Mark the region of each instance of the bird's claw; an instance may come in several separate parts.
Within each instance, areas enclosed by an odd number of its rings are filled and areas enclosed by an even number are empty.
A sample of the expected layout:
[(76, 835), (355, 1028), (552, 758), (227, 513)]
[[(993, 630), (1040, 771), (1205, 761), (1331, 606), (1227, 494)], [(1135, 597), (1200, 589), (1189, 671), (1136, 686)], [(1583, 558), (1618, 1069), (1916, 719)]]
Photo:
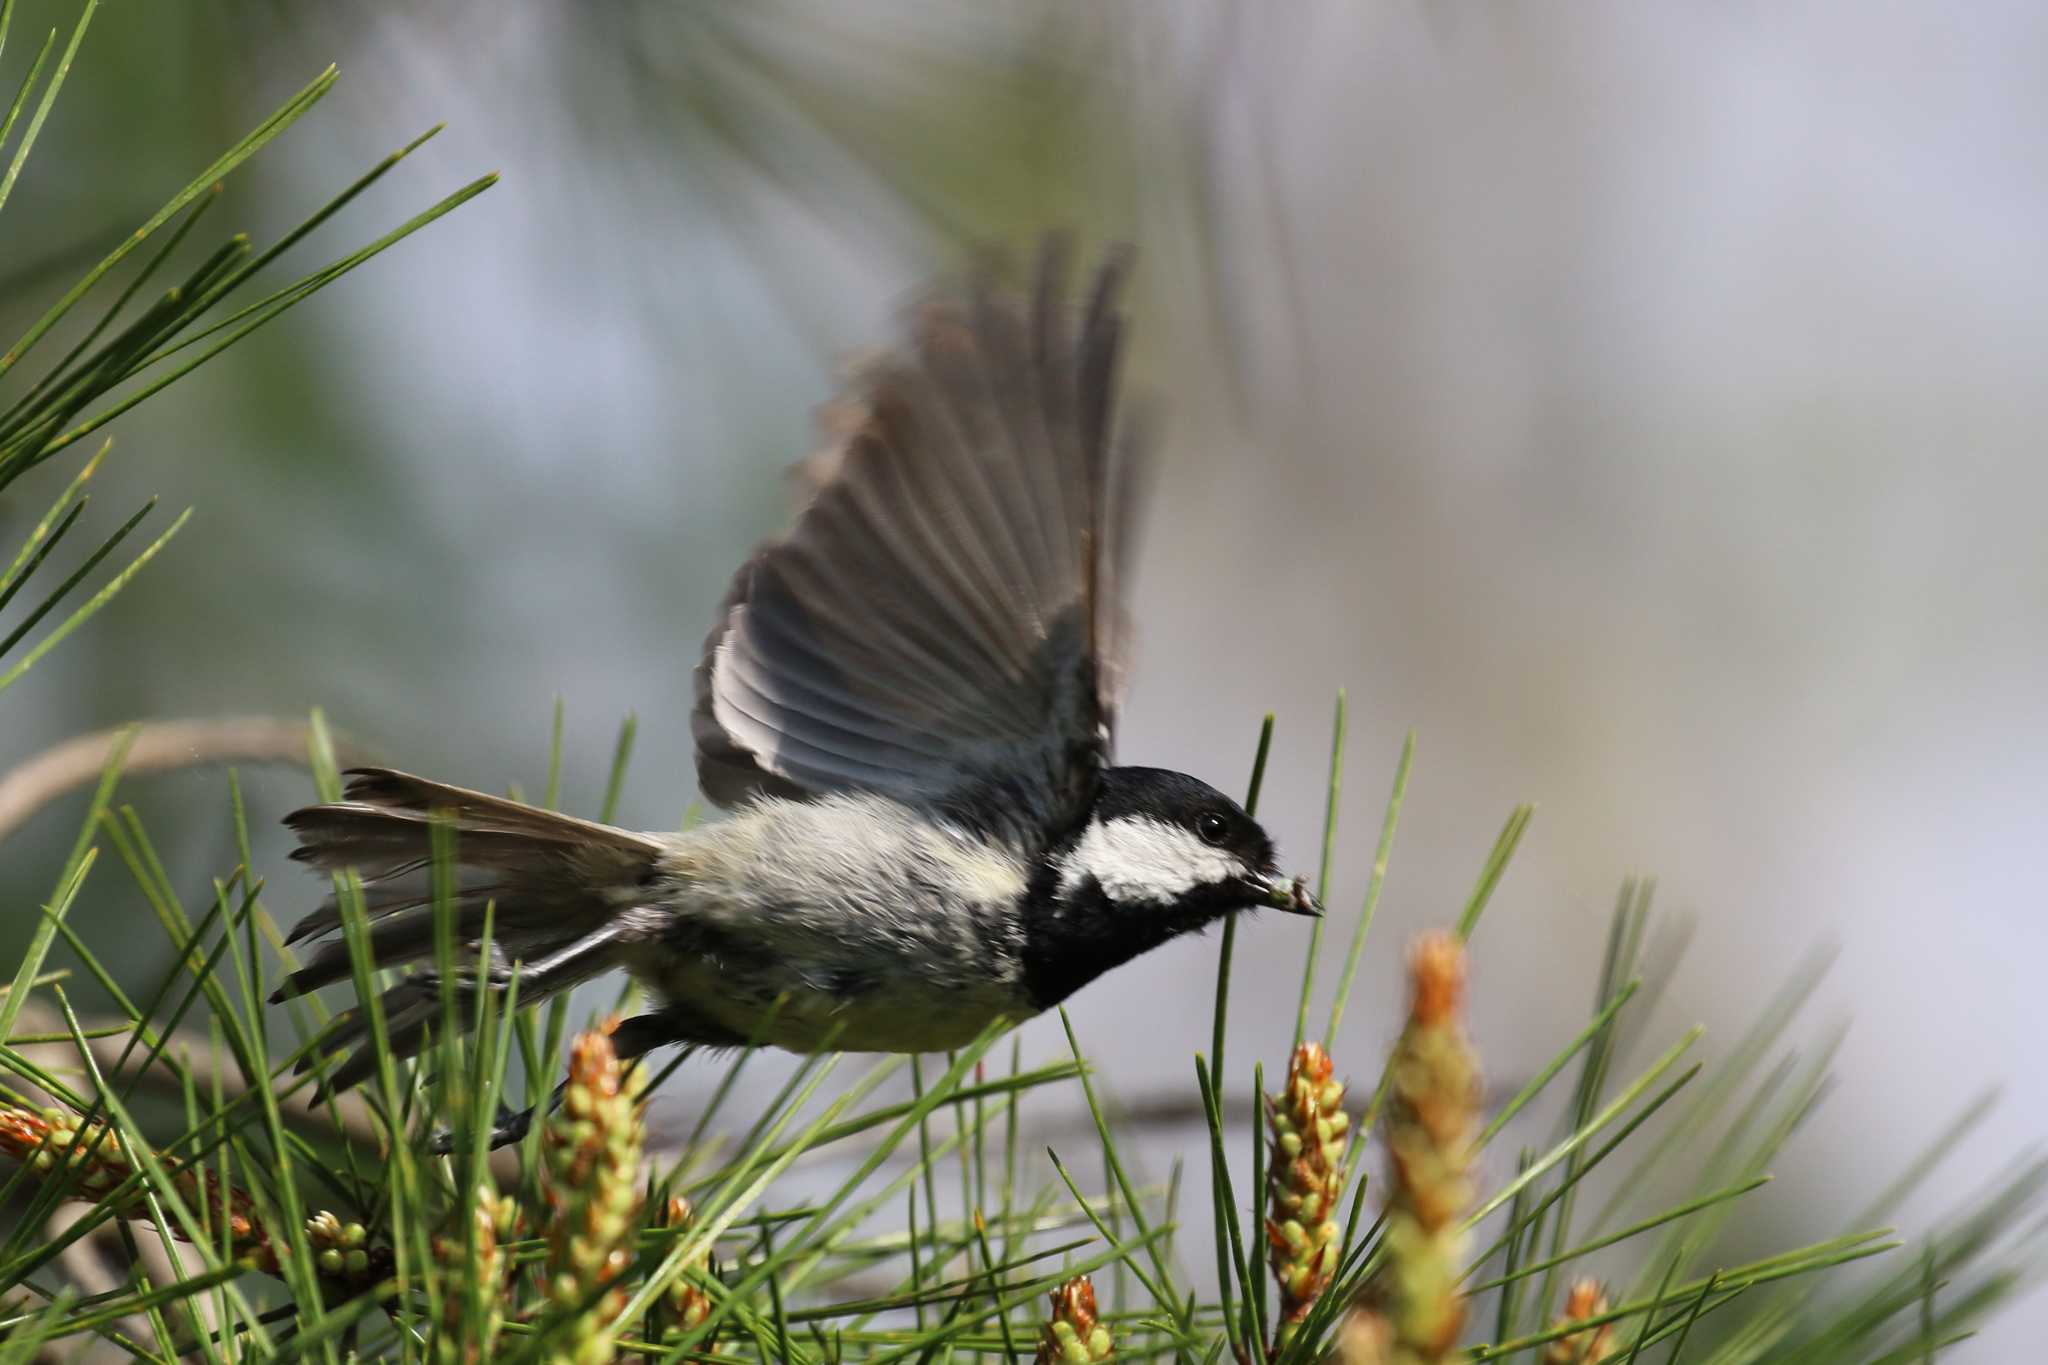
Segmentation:
[[(514, 1112), (501, 1105), (490, 1133), (488, 1149), (493, 1150), (522, 1141), (530, 1130), (536, 1112), (531, 1108)], [(449, 1155), (454, 1151), (455, 1137), (453, 1130), (444, 1127), (435, 1129), (428, 1139), (427, 1145), (429, 1152), (435, 1155)]]

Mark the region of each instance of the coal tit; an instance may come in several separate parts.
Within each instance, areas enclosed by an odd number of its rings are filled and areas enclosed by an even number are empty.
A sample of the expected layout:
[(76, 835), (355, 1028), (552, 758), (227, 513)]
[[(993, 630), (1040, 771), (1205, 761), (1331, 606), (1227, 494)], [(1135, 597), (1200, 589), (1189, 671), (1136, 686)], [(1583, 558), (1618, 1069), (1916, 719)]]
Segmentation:
[[(288, 815), (302, 862), (361, 874), (370, 950), (381, 967), (433, 957), (430, 834), (437, 819), (452, 824), (463, 989), (503, 987), (517, 968), (520, 1004), (531, 1004), (617, 967), (635, 976), (661, 1007), (621, 1025), (614, 1038), (625, 1057), (667, 1044), (924, 1053), (964, 1045), (995, 1020), (1030, 1018), (1142, 952), (1251, 906), (1320, 914), (1302, 879), (1277, 876), (1272, 840), (1233, 800), (1190, 775), (1110, 763), (1128, 633), (1117, 594), (1129, 562), (1138, 452), (1114, 411), (1123, 332), (1120, 255), (1101, 268), (1077, 311), (1066, 299), (1066, 248), (1056, 240), (1041, 249), (1030, 289), (1013, 295), (984, 270), (913, 308), (904, 346), (864, 367), (827, 417), (828, 449), (803, 467), (808, 498), (789, 533), (766, 543), (738, 571), (696, 669), (692, 723), (700, 790), (732, 815), (684, 833), (631, 832), (389, 770), (353, 771), (343, 800)], [(437, 982), (415, 974), (381, 1000), (393, 1047), (409, 1055), (440, 1016)], [(331, 938), (286, 983), (278, 999), (347, 978), (347, 945)], [(365, 1044), (328, 1076), (337, 1091), (364, 1079), (375, 1063)], [(333, 899), (294, 928), (293, 943), (337, 930), (341, 918)], [(327, 1047), (361, 1044), (369, 1028), (359, 1008), (337, 1018)], [(476, 961), (488, 907), (493, 907), (489, 962)]]

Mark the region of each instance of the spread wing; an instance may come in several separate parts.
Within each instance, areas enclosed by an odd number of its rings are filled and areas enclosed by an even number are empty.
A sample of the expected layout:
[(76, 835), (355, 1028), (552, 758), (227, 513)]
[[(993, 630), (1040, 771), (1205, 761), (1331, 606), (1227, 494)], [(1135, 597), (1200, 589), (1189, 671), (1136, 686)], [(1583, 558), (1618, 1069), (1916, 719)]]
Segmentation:
[(915, 309), (905, 346), (866, 367), (829, 423), (834, 442), (808, 469), (812, 495), (788, 534), (762, 546), (738, 573), (697, 670), (693, 721), (700, 787), (710, 799), (731, 806), (758, 795), (805, 796), (864, 790), (971, 819), (992, 814), (1020, 835), (1056, 831), (1086, 808), (1109, 750), (1122, 671), (1116, 585), (1128, 555), (1134, 444), (1119, 437), (1114, 400), (1124, 321), (1117, 307), (1125, 261), (1115, 255), (1100, 270), (1078, 311), (1067, 301), (1065, 247), (1056, 240), (1042, 248), (1028, 295), (1004, 293), (985, 272)]

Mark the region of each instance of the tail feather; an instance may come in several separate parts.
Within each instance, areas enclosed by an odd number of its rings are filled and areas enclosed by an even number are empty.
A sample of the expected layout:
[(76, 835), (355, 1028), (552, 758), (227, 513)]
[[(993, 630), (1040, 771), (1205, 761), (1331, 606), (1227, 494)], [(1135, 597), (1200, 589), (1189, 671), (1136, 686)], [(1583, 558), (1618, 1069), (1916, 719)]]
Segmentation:
[[(365, 1080), (377, 1067), (377, 1053), (369, 1044), (372, 1032), (367, 1011), (357, 1006), (334, 1016), (322, 1041), (323, 1050), (352, 1049), (347, 1057), (325, 1075), (325, 1087), (330, 1093), (340, 1094)], [(385, 992), (381, 1002), (385, 1015), (387, 1041), (394, 1058), (410, 1057), (419, 1051), (438, 1012), (438, 1003), (432, 990), (422, 991), (419, 983), (407, 980)], [(311, 1059), (305, 1059), (296, 1068), (300, 1073), (311, 1068)]]
[[(365, 909), (373, 921), (393, 915), (426, 911), (432, 900), (428, 889), (434, 825), (444, 821), (454, 830), (454, 862), (469, 877), (457, 887), (466, 933), (480, 932), (484, 902), (496, 899), (500, 932), (519, 933), (532, 920), (535, 928), (581, 932), (559, 922), (564, 909), (600, 914), (607, 908), (593, 889), (635, 884), (662, 852), (660, 843), (644, 835), (385, 769), (352, 769), (342, 802), (304, 808), (284, 817), (302, 843), (292, 857), (332, 872), (354, 867), (364, 882)], [(339, 907), (332, 897), (293, 927), (286, 940), (290, 944), (339, 928)], [(479, 873), (494, 874), (484, 883), (475, 879)]]
[[(353, 868), (361, 878), (370, 953), (377, 968), (399, 966), (430, 958), (435, 950), (432, 874), (437, 827), (452, 830), (454, 932), (466, 976), (473, 970), (488, 909), (496, 962), (533, 961), (593, 935), (620, 909), (617, 892), (639, 885), (651, 875), (663, 845), (647, 836), (385, 769), (352, 770), (343, 801), (295, 811), (284, 820), (302, 842), (292, 857), (334, 873)], [(398, 982), (382, 996), (393, 1049), (402, 1057), (417, 1051), (437, 1010), (438, 988), (429, 977)], [(330, 939), (272, 997), (279, 1001), (347, 978), (352, 966), (345, 942)], [(338, 901), (331, 896), (290, 931), (288, 944), (329, 934), (342, 925)], [(325, 1044), (330, 1047), (362, 1042), (368, 1029), (360, 1006), (336, 1018)], [(556, 982), (526, 981), (521, 994), (528, 1000), (544, 997), (605, 966), (595, 957)], [(337, 1091), (361, 1080), (375, 1063), (362, 1046), (328, 1080)]]
[(422, 867), (428, 859), (423, 852), (437, 819), (443, 819), (463, 837), (463, 863), (472, 866), (524, 866), (563, 849), (593, 847), (578, 830), (532, 831), (499, 828), (449, 812), (417, 812), (353, 801), (301, 809), (285, 819), (302, 841), (293, 858), (331, 871), (348, 866), (379, 869), (378, 875), (389, 875)]
[(448, 812), (466, 829), (528, 835), (538, 840), (573, 843), (639, 855), (660, 851), (658, 845), (644, 835), (601, 823), (569, 816), (519, 802), (382, 768), (348, 769), (344, 797), (346, 803), (359, 803), (387, 811)]

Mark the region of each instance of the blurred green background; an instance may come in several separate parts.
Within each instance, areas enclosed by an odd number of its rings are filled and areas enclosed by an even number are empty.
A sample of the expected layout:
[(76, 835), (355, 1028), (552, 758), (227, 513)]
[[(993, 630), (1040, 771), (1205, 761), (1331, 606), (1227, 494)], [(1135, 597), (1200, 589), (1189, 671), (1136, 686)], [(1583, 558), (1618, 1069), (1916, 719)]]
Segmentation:
[[(0, 329), (12, 335), (168, 194), (331, 60), (342, 85), (238, 176), (208, 226), (274, 236), (379, 157), (440, 120), (449, 129), (307, 245), (300, 265), (342, 253), (486, 169), (504, 183), (119, 423), (99, 502), (107, 518), (152, 494), (198, 515), (163, 559), (9, 695), (0, 770), (68, 736), (134, 718), (327, 711), (339, 728), (395, 763), (471, 786), (540, 785), (553, 699), (566, 698), (571, 804), (593, 810), (620, 717), (641, 722), (623, 821), (672, 827), (691, 798), (687, 676), (732, 566), (785, 515), (784, 468), (811, 448), (813, 413), (851, 353), (884, 340), (906, 291), (977, 243), (1024, 243), (1047, 226), (1140, 246), (1133, 384), (1162, 418), (1166, 449), (1134, 596), (1144, 638), (1121, 753), (1239, 785), (1263, 710), (1281, 718), (1265, 810), (1297, 865), (1313, 863), (1331, 693), (1349, 687), (1353, 724), (1335, 904), (1355, 905), (1402, 733), (1418, 730), (1418, 764), (1381, 920), (1338, 1065), (1368, 1072), (1396, 1027), (1394, 947), (1454, 913), (1512, 802), (1541, 806), (1479, 945), (1474, 1031), (1496, 1077), (1526, 1075), (1582, 1018), (1620, 876), (1652, 871), (1693, 939), (1658, 1015), (1732, 1036), (1810, 948), (1840, 947), (1804, 1031), (1853, 1015), (1837, 1092), (1780, 1174), (1816, 1218), (1844, 1218), (1975, 1093), (2004, 1081), (2008, 1099), (1919, 1211), (1934, 1209), (2044, 1129), (2038, 840), (2048, 779), (2048, 555), (2042, 544), (2048, 345), (2048, 12), (2033, 4), (1018, 4), (979, 11), (935, 3), (289, 5), (190, 0), (105, 6), (6, 215)], [(1130, 1101), (1185, 1089), (1186, 1054), (1206, 1036), (1213, 943), (1168, 948), (1076, 999), (1076, 1020)], [(234, 863), (217, 771), (126, 787), (193, 894)], [(1289, 1030), (1301, 941), (1296, 925), (1261, 922), (1241, 939), (1234, 1051), (1277, 1061)], [(0, 950), (24, 943), (85, 804), (52, 806), (5, 843)], [(140, 901), (104, 876), (73, 921), (139, 982), (164, 965)], [(64, 459), (0, 497), (0, 540), (14, 544), (76, 466)], [(252, 818), (267, 830), (310, 789), (290, 770), (245, 774)], [(2039, 1296), (1955, 1359), (2004, 1359), (2048, 1324)], [(316, 895), (266, 841), (272, 913), (294, 918)], [(16, 34), (71, 22), (74, 6), (22, 0)], [(0, 75), (10, 90), (33, 44), (16, 37)], [(688, 1112), (687, 1072), (661, 1102)]]

